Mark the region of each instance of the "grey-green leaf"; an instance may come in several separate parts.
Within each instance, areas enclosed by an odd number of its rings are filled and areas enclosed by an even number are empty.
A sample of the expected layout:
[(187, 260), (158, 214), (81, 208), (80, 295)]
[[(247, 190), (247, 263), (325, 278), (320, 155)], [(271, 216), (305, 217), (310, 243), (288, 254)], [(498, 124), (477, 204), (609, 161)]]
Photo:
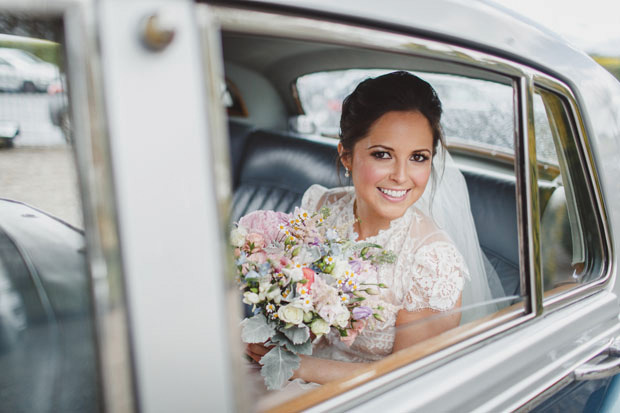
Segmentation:
[(301, 344), (296, 345), (283, 334), (278, 332), (270, 339), (273, 344), (278, 344), (281, 346), (286, 346), (287, 349), (297, 354), (312, 355), (312, 351), (313, 349), (311, 340), (308, 340)]
[(264, 378), (266, 386), (270, 390), (281, 389), (283, 386), (293, 374), (294, 370), (299, 369), (300, 361), (299, 356), (279, 346), (276, 346), (261, 358), (260, 362), (263, 366), (261, 369), (261, 374)]
[(310, 337), (309, 327), (305, 326), (297, 327), (299, 326), (295, 326), (288, 328), (281, 330), (281, 331), (292, 343), (297, 345), (302, 344), (308, 340)]
[(242, 330), (241, 336), (243, 341), (247, 343), (263, 343), (275, 334), (275, 326), (270, 323), (262, 313), (260, 313), (252, 317), (243, 320), (241, 324)]

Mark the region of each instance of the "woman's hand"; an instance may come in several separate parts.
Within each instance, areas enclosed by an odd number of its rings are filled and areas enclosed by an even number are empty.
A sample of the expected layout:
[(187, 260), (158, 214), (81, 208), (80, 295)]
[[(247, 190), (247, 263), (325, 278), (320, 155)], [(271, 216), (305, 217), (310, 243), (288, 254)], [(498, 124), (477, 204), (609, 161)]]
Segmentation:
[(259, 363), (261, 359), (266, 353), (270, 351), (273, 346), (267, 347), (261, 343), (246, 344), (246, 353), (251, 359), (257, 363)]

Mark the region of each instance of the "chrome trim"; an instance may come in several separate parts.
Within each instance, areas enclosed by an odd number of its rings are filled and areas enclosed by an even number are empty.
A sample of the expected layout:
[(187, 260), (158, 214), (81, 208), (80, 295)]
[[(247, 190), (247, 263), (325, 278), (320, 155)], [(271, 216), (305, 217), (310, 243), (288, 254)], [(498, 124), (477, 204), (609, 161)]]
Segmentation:
[[(497, 322), (514, 317), (520, 317), (506, 322), (497, 328), (501, 331), (488, 330), (476, 336), (456, 344), (450, 347), (406, 365), (371, 381), (358, 386), (346, 392), (330, 398), (303, 411), (311, 412), (338, 411), (346, 411), (364, 402), (401, 385), (424, 374), (429, 370), (463, 355), (471, 347), (504, 331), (517, 327), (534, 318), (534, 314), (527, 314), (522, 311), (517, 311), (508, 314)], [(354, 403), (346, 404), (354, 401)]]
[[(418, 56), (449, 62), (464, 64), (470, 67), (478, 68), (484, 71), (516, 78), (521, 76), (527, 70), (525, 66), (513, 63), (505, 59), (463, 47), (426, 39), (410, 35), (406, 35), (369, 28), (288, 15), (241, 9), (236, 9), (224, 6), (213, 6), (212, 9), (223, 30), (239, 33), (256, 34), (303, 40), (309, 40), (342, 45), (363, 47), (378, 50)], [(489, 78), (496, 82), (500, 80), (495, 76), (489, 75)], [(511, 83), (509, 79), (504, 79), (507, 85)]]
[[(215, 190), (217, 208), (219, 217), (221, 257), (226, 271), (224, 278), (224, 285), (228, 294), (226, 298), (227, 325), (237, 325), (242, 316), (235, 276), (234, 262), (229, 246), (230, 212), (232, 208), (232, 197), (231, 164), (228, 138), (229, 134), (225, 110), (221, 102), (221, 87), (225, 82), (225, 75), (222, 58), (220, 27), (218, 21), (213, 17), (210, 5), (196, 4), (196, 9), (198, 26), (201, 34), (202, 64), (206, 73), (205, 98), (207, 105), (208, 129), (209, 143), (211, 147), (211, 162), (214, 171), (212, 185)], [(234, 411), (252, 411), (252, 402), (244, 385), (245, 376), (241, 358), (232, 356), (229, 363), (232, 368), (233, 384), (235, 395), (233, 402), (236, 403)], [(231, 346), (242, 342), (239, 329), (227, 329), (228, 341)], [(232, 351), (231, 355), (243, 353), (243, 349), (239, 346), (238, 351)]]
[(102, 85), (95, 17), (95, 2), (87, 0), (66, 0), (55, 2), (42, 2), (38, 0), (7, 0), (2, 3), (2, 12), (16, 12), (43, 19), (50, 18), (60, 18), (64, 19), (66, 68), (69, 87), (68, 91), (74, 137), (73, 146), (83, 212), (88, 270), (90, 274), (97, 348), (101, 403), (104, 410), (119, 412), (130, 412), (137, 409), (130, 342), (128, 332), (128, 315), (118, 239), (118, 224), (116, 218), (112, 176), (102, 91)]
[(579, 109), (576, 97), (572, 91), (566, 84), (543, 73), (534, 72), (534, 83), (557, 94), (566, 100), (570, 107), (569, 115), (576, 124), (575, 137), (577, 141), (577, 148), (582, 161), (582, 171), (585, 175), (592, 202), (597, 211), (597, 220), (599, 224), (599, 231), (602, 236), (603, 252), (606, 261), (600, 278), (596, 280), (546, 299), (544, 301), (545, 311), (552, 311), (565, 305), (575, 300), (584, 298), (606, 288), (611, 282), (615, 264), (613, 244), (609, 229), (609, 222), (603, 198), (597, 171), (590, 147), (589, 139), (584, 120)]
[(521, 223), (519, 227), (520, 247), (521, 288), (529, 297), (531, 311), (537, 315), (542, 313), (542, 302), (543, 298), (542, 285), (542, 264), (540, 250), (540, 212), (538, 190), (538, 166), (536, 160), (535, 134), (533, 100), (534, 90), (533, 75), (529, 72), (520, 81), (517, 88), (518, 94), (517, 100), (518, 104), (514, 107), (519, 109), (515, 114), (521, 127), (517, 130), (521, 135), (516, 135), (515, 145), (517, 162), (519, 166), (516, 170), (519, 176), (517, 189), (518, 213), (521, 219)]
[(91, 277), (100, 371), (102, 404), (105, 410), (117, 412), (130, 412), (138, 409), (131, 345), (128, 329), (129, 319), (125, 293), (125, 285), (119, 243), (119, 227), (116, 214), (116, 205), (104, 101), (98, 38), (95, 15), (96, 9), (93, 3), (84, 4), (76, 0), (65, 12), (66, 49), (68, 77), (70, 85), (69, 91), (75, 151), (84, 215), (85, 234), (89, 267)]
[(609, 346), (610, 336), (615, 337), (620, 333), (620, 325), (616, 324), (612, 328), (608, 329), (593, 337), (581, 346), (556, 361), (556, 364), (562, 364), (563, 359), (570, 360), (574, 354), (579, 352), (579, 349), (585, 347), (589, 349), (586, 353), (574, 362), (565, 365), (564, 372), (556, 375), (540, 386), (546, 389), (541, 393), (530, 393), (522, 397), (520, 402), (516, 402), (506, 410), (509, 411), (528, 411), (548, 398), (561, 389), (574, 381), (573, 373), (577, 368), (598, 355)]

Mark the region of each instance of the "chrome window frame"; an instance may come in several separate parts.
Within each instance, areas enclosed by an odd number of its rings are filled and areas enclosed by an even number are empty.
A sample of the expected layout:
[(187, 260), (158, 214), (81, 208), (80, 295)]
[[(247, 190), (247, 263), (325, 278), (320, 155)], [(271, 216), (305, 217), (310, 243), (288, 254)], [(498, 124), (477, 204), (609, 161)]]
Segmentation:
[(58, 18), (63, 20), (65, 40), (64, 49), (68, 82), (70, 86), (68, 93), (73, 132), (73, 148), (83, 213), (87, 263), (90, 278), (97, 354), (98, 380), (98, 393), (102, 410), (126, 412), (139, 410), (132, 357), (132, 345), (128, 329), (129, 319), (122, 260), (119, 244), (119, 227), (116, 212), (115, 194), (103, 92), (99, 45), (97, 35), (95, 2), (87, 0), (65, 0), (57, 2), (43, 2), (35, 0), (5, 0), (1, 6), (3, 12), (26, 14), (35, 18)]
[(568, 125), (573, 131), (575, 144), (580, 160), (580, 171), (586, 179), (587, 190), (590, 197), (590, 201), (594, 208), (594, 212), (598, 226), (598, 231), (601, 236), (603, 262), (601, 268), (601, 276), (596, 279), (574, 288), (547, 298), (543, 300), (544, 312), (553, 311), (579, 299), (584, 298), (605, 288), (609, 285), (613, 274), (612, 265), (614, 261), (612, 241), (609, 230), (608, 217), (603, 199), (600, 183), (593, 156), (585, 122), (580, 110), (577, 98), (569, 86), (553, 77), (540, 72), (536, 72), (533, 79), (535, 87), (539, 87), (556, 94), (569, 107), (566, 107), (567, 115), (572, 124)]

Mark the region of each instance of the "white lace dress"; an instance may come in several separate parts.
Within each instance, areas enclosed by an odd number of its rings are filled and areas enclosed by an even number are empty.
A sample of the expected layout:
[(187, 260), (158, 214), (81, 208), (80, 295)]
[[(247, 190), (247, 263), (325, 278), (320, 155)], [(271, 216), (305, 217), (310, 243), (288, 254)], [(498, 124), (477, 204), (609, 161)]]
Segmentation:
[[(319, 357), (350, 362), (369, 362), (381, 359), (392, 353), (395, 335), (396, 314), (400, 310), (416, 311), (426, 309), (445, 311), (453, 309), (460, 296), (469, 274), (463, 258), (446, 233), (438, 229), (431, 218), (425, 215), (414, 205), (401, 217), (392, 221), (390, 227), (363, 241), (376, 243), (396, 254), (397, 259), (395, 263), (380, 266), (375, 282), (387, 284), (388, 288), (382, 290), (381, 297), (388, 305), (383, 313), (385, 322), (374, 321), (374, 326), (364, 329), (357, 337), (350, 347), (340, 341), (337, 332), (332, 332), (316, 345), (312, 355)], [(302, 208), (315, 211), (326, 205), (332, 213), (328, 219), (328, 225), (339, 229), (339, 233), (346, 232), (347, 237), (355, 240), (359, 236), (353, 231), (354, 216), (353, 207), (355, 199), (354, 187), (327, 189), (319, 185), (313, 185), (305, 193), (302, 200)]]

